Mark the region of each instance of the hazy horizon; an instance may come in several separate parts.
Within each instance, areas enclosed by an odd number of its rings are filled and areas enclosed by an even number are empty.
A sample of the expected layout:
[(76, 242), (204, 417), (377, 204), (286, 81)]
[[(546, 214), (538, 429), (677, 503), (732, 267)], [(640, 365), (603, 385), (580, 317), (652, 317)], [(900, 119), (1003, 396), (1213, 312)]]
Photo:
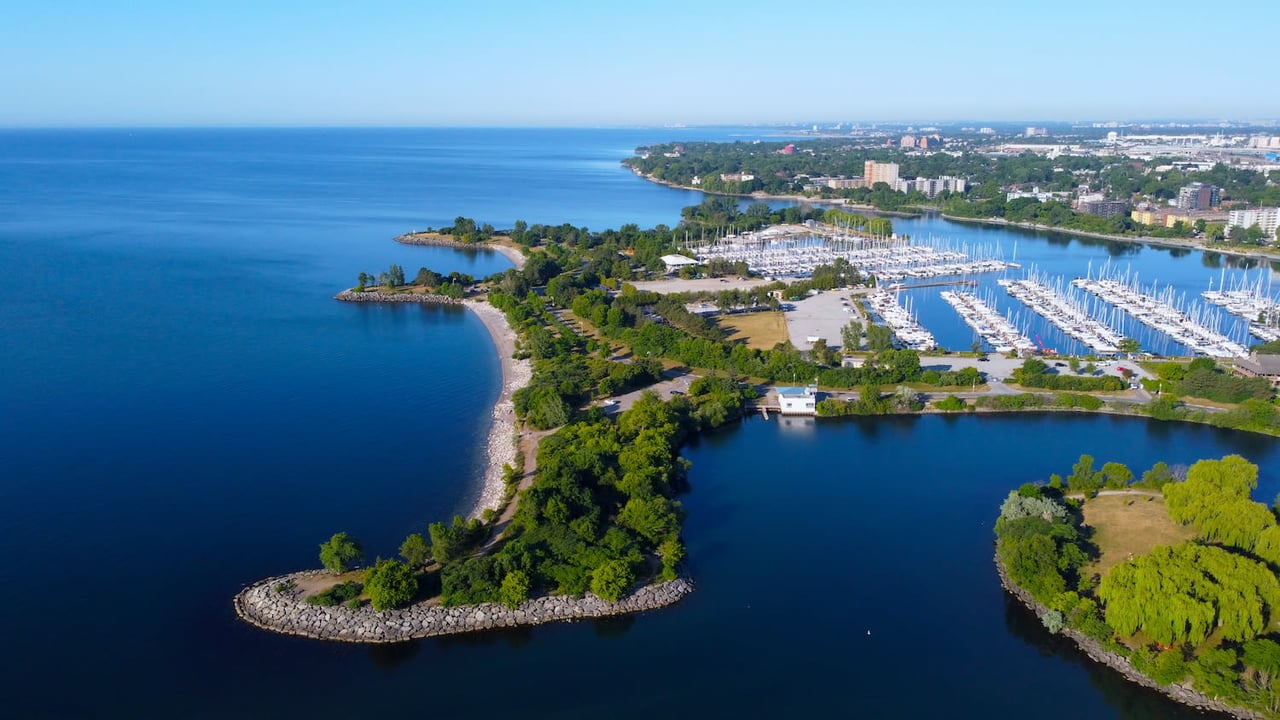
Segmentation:
[[(0, 49), (0, 94), (12, 100), (0, 108), (0, 127), (605, 127), (778, 125), (847, 122), (899, 124), (1084, 121), (1161, 122), (1135, 118), (1270, 121), (1280, 117), (1280, 96), (1258, 90), (1272, 86), (1263, 40), (1235, 30), (1276, 26), (1280, 7), (1226, 2), (1208, 14), (1201, 5), (1184, 2), (1119, 4), (1082, 0), (1065, 12), (1005, 1), (975, 9), (927, 0), (909, 8), (834, 6), (818, 12), (792, 13), (760, 0), (685, 6), (672, 0), (620, 6), (561, 0), (535, 5), (496, 0), (440, 8), (404, 0), (293, 5), (236, 0), (182, 4), (129, 0), (107, 4), (70, 0), (55, 4), (8, 4)], [(1257, 53), (1225, 66), (1216, 45), (1228, 42), (1237, 50), (1258, 42)], [(1186, 33), (1191, 19), (1203, 35)]]

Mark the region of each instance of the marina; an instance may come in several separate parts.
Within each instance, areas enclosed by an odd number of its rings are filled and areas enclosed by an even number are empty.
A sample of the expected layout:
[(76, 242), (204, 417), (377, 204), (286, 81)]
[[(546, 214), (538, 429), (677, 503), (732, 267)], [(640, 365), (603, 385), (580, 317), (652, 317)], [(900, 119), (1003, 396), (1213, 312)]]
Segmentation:
[(1219, 331), (1219, 320), (1204, 307), (1194, 307), (1190, 313), (1179, 309), (1174, 287), (1167, 286), (1159, 291), (1154, 285), (1145, 293), (1138, 284), (1136, 277), (1130, 279), (1127, 275), (1123, 278), (1094, 277), (1088, 276), (1073, 280), (1071, 284), (1116, 306), (1146, 326), (1165, 334), (1182, 344), (1194, 353), (1217, 358), (1245, 357), (1248, 353), (1247, 348)]
[(1208, 289), (1200, 294), (1204, 299), (1247, 321), (1249, 333), (1269, 343), (1280, 339), (1280, 305), (1270, 293), (1270, 273), (1265, 274), (1267, 288), (1264, 291), (1264, 274), (1260, 273), (1256, 281), (1252, 284), (1245, 282), (1246, 278), (1242, 276), (1239, 282), (1228, 285), (1224, 270), (1219, 279), (1218, 289), (1214, 290), (1212, 278)]
[(1069, 296), (1062, 292), (1061, 277), (1054, 287), (1047, 279), (1032, 273), (1022, 280), (1002, 279), (998, 281), (1009, 294), (1058, 328), (1069, 337), (1079, 341), (1095, 353), (1112, 354), (1119, 352), (1119, 346), (1124, 336), (1109, 324), (1103, 321), (1090, 312), (1083, 298)]
[(864, 298), (869, 307), (894, 334), (900, 343), (907, 348), (924, 351), (936, 349), (937, 344), (933, 334), (923, 327), (917, 320), (909, 305), (905, 306), (898, 303), (899, 293), (881, 290), (867, 294)]
[(989, 304), (973, 293), (947, 290), (940, 293), (941, 298), (951, 305), (969, 327), (998, 352), (1003, 353), (1017, 352), (1020, 356), (1035, 353), (1036, 346), (1026, 335), (1018, 331), (1012, 320), (1002, 316)]
[(877, 238), (843, 232), (826, 234), (801, 226), (782, 226), (690, 244), (688, 248), (701, 263), (718, 259), (733, 262), (745, 262), (752, 271), (770, 277), (807, 277), (819, 266), (833, 264), (836, 259), (847, 260), (862, 272), (885, 282), (1001, 272), (1017, 265), (1003, 260), (998, 251), (988, 246), (955, 245), (949, 241), (933, 239), (917, 244), (903, 237)]

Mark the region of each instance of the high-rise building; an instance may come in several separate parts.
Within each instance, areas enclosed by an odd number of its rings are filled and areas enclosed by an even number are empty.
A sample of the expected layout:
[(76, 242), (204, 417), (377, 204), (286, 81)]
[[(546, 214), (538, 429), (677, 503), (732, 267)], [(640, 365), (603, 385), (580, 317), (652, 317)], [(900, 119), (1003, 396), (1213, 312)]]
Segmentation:
[(1280, 223), (1280, 208), (1273, 208), (1254, 208), (1235, 210), (1230, 211), (1225, 230), (1229, 233), (1233, 228), (1238, 227), (1246, 229), (1256, 224), (1263, 231), (1264, 241), (1274, 241), (1277, 227)]
[(1182, 210), (1203, 210), (1218, 206), (1220, 202), (1220, 189), (1215, 186), (1198, 182), (1194, 182), (1180, 188), (1177, 200), (1177, 207)]
[(912, 148), (917, 146), (917, 138), (910, 134), (902, 136), (899, 144), (901, 148)]
[(868, 187), (872, 187), (876, 182), (884, 182), (891, 187), (896, 186), (899, 178), (899, 165), (895, 163), (881, 163), (869, 160), (864, 162), (864, 176)]
[(1047, 128), (1041, 127), (1032, 127), (1028, 126), (1025, 131), (1025, 137), (1043, 137), (1048, 135)]

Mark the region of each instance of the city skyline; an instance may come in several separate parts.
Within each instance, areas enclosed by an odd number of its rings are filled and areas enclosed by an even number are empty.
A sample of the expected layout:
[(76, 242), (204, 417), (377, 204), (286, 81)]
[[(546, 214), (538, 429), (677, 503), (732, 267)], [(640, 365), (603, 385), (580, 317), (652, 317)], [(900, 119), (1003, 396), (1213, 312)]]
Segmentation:
[[(619, 8), (565, 0), (533, 6), (496, 0), (440, 9), (401, 0), (385, 0), (361, 5), (229, 2), (174, 5), (147, 0), (100, 4), (74, 0), (53, 5), (7, 3), (0, 47), (0, 93), (12, 100), (0, 108), (2, 126), (294, 125), (505, 126), (761, 125), (818, 122), (917, 122), (1176, 119), (1270, 121), (1280, 118), (1280, 98), (1269, 92), (1267, 64), (1244, 53), (1228, 64), (1213, 59), (1225, 42), (1280, 19), (1280, 8), (1228, 2), (1207, 16), (1202, 6), (1181, 2), (1119, 7), (1091, 0), (1053, 11), (1007, 1), (975, 10), (938, 2), (919, 2), (908, 15), (889, 7), (832, 7), (809, 13), (786, 12), (757, 0), (686, 7), (669, 0)], [(1205, 62), (1185, 62), (1199, 52)]]

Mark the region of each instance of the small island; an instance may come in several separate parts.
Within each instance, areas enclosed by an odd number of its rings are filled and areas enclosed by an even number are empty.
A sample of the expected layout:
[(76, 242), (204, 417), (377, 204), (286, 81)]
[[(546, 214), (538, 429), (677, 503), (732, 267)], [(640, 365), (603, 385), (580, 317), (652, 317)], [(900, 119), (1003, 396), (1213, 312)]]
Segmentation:
[(1124, 465), (1110, 462), (1095, 470), (1093, 457), (1085, 455), (1066, 478), (1054, 475), (1046, 485), (1027, 484), (1008, 495), (996, 524), (998, 573), (1004, 587), (1037, 615), (1047, 630), (1070, 637), (1091, 659), (1189, 706), (1242, 718), (1280, 718), (1280, 628), (1280, 530), (1274, 510), (1249, 498), (1257, 483), (1257, 467), (1238, 456), (1199, 461), (1187, 468), (1158, 463), (1138, 478)]

